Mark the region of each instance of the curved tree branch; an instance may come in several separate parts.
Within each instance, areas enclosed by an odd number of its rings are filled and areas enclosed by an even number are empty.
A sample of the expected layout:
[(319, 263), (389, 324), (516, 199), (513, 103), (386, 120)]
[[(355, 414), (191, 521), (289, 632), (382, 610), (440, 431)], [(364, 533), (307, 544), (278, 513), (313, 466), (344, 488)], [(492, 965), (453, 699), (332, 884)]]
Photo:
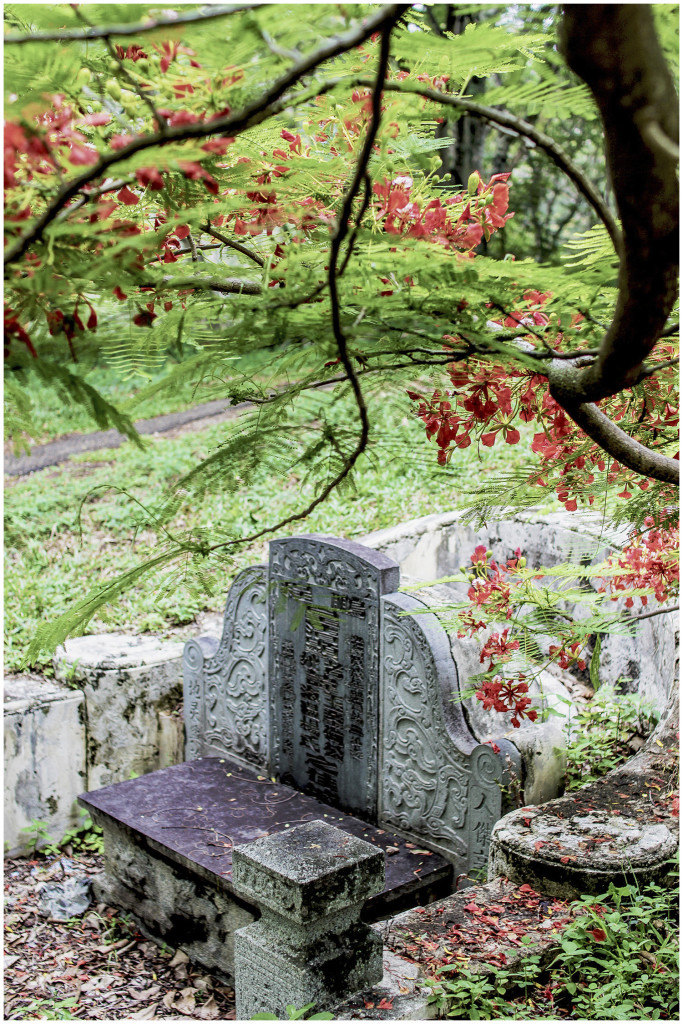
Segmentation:
[(582, 403), (577, 405), (563, 405), (564, 409), (579, 427), (608, 454), (620, 463), (638, 474), (672, 484), (679, 484), (680, 464), (678, 460), (666, 456), (643, 445), (620, 428), (595, 405), (591, 403)]
[[(385, 83), (385, 91), (414, 94), (439, 104), (457, 109), (489, 121), (531, 141), (548, 156), (563, 173), (573, 182), (604, 224), (617, 251), (621, 250), (621, 232), (606, 202), (580, 169), (554, 140), (531, 124), (509, 113), (408, 81)], [(338, 84), (355, 84), (366, 87), (372, 83), (363, 77), (344, 79), (326, 82), (320, 92), (327, 91)]]
[(4, 36), (4, 44), (16, 44), (51, 42), (85, 42), (114, 36), (121, 37), (134, 36), (164, 28), (171, 29), (205, 22), (236, 13), (241, 13), (257, 7), (264, 7), (269, 5), (256, 3), (239, 5), (216, 5), (211, 8), (170, 17), (163, 17), (145, 22), (107, 26), (93, 26), (87, 29), (64, 29), (40, 33), (9, 33)]
[(568, 64), (589, 86), (600, 111), (605, 133), (607, 159), (622, 225), (624, 244), (620, 255), (619, 292), (614, 318), (603, 339), (597, 361), (588, 367), (550, 376), (551, 393), (573, 417), (578, 404), (610, 396), (637, 381), (641, 365), (661, 335), (677, 295), (679, 234), (678, 227), (678, 186), (675, 154), (661, 144), (661, 135), (673, 142), (678, 140), (678, 97), (657, 38), (650, 6), (617, 4), (613, 5), (565, 5), (561, 44)]
[(250, 542), (272, 533), (291, 523), (305, 519), (348, 475), (367, 446), (369, 434), (369, 423), (365, 401), (356, 372), (352, 364), (347, 345), (340, 321), (337, 285), (338, 276), (337, 267), (341, 245), (348, 231), (348, 223), (356, 195), (365, 176), (382, 115), (381, 100), (389, 60), (391, 32), (405, 9), (406, 5), (396, 5), (392, 13), (383, 22), (380, 46), (380, 54), (377, 75), (373, 88), (371, 120), (351, 183), (344, 197), (336, 229), (331, 242), (328, 281), (331, 297), (333, 330), (345, 376), (350, 383), (361, 417), (361, 430), (358, 442), (340, 470), (302, 511), (292, 514), (273, 526), (266, 527), (239, 541), (220, 542), (211, 546), (210, 551), (239, 543)]

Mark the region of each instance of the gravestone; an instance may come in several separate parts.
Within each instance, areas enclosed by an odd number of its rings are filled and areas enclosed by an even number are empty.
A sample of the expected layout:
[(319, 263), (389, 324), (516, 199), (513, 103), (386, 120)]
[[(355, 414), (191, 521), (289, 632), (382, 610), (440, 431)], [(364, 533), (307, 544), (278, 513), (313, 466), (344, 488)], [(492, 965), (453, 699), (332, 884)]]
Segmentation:
[(520, 770), (520, 755), (509, 740), (497, 739), (498, 751), (475, 740), (462, 712), (459, 679), (448, 636), (439, 622), (416, 597), (397, 593), (400, 582), (399, 564), (385, 554), (344, 539), (305, 535), (271, 542), (269, 564), (244, 570), (235, 580), (228, 595), (222, 639), (204, 638), (186, 643), (184, 658), (187, 759), (218, 755), (261, 770), (288, 785), (369, 822), (395, 829), (447, 856), (460, 876), (486, 869), (490, 831), (503, 810), (501, 790)]
[[(386, 879), (383, 891), (369, 896), (363, 912), (367, 921), (443, 896), (485, 865), (490, 830), (502, 812), (502, 787), (513, 746), (501, 738), (498, 749), (477, 743), (462, 717), (457, 673), (447, 636), (437, 619), (416, 599), (399, 593), (399, 565), (384, 554), (349, 541), (312, 535), (271, 541), (269, 564), (242, 571), (229, 590), (222, 639), (200, 638), (185, 645), (184, 682), (188, 762), (86, 795), (81, 799), (104, 830), (108, 882), (103, 886), (115, 902), (133, 912), (150, 934), (183, 946), (194, 959), (227, 975), (233, 970), (232, 934), (259, 903), (258, 893), (245, 897), (233, 872), (233, 847), (272, 838), (275, 849), (286, 829), (318, 820), (385, 851)], [(263, 928), (249, 925), (247, 946), (258, 945)], [(321, 859), (330, 853), (321, 842)]]
[(269, 649), (271, 770), (284, 782), (368, 820), (376, 820), (377, 809), (380, 605), (381, 595), (398, 589), (399, 567), (386, 556), (349, 541), (305, 536), (271, 542), (269, 572)]

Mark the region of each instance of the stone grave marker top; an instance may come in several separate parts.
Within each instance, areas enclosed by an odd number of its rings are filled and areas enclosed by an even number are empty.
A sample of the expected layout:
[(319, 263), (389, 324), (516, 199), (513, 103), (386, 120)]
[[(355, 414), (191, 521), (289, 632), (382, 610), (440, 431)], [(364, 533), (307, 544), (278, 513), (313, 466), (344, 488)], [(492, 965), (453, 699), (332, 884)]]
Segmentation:
[(334, 538), (304, 535), (270, 542), (269, 603), (270, 752), (272, 769), (281, 780), (347, 811), (374, 820), (377, 812), (377, 788), (380, 620), (380, 597), (399, 588), (399, 565), (387, 556), (351, 542)]

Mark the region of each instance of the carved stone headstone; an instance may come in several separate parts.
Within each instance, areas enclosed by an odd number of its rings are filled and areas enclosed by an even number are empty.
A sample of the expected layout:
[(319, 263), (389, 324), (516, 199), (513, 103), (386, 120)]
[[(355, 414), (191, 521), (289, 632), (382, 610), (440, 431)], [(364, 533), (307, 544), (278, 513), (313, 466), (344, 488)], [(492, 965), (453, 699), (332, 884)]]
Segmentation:
[(284, 782), (371, 821), (377, 817), (377, 793), (380, 619), (380, 597), (398, 589), (400, 567), (386, 556), (349, 541), (323, 537), (299, 536), (270, 543), (269, 604), (270, 751), (272, 771)]
[(184, 690), (184, 710), (186, 734), (186, 756), (189, 761), (202, 756), (229, 756), (264, 769), (268, 766), (267, 690), (267, 566), (255, 566), (242, 571), (234, 581), (227, 597), (222, 638), (201, 637), (186, 643), (183, 654)]
[(457, 671), (449, 638), (436, 617), (414, 596), (396, 593), (400, 580), (399, 565), (382, 553), (353, 542), (329, 537), (307, 535), (271, 541), (269, 565), (244, 570), (229, 589), (222, 640), (204, 637), (186, 644), (184, 654), (185, 708), (188, 759), (209, 756), (227, 757), (277, 777), (280, 781), (341, 810), (405, 835), (445, 855), (464, 876), (485, 867), (491, 830), (503, 811), (501, 787), (507, 785), (506, 766), (518, 769), (519, 755), (509, 740), (496, 740), (500, 752), (477, 742), (464, 718)]
[[(486, 868), (490, 833), (501, 812), (504, 762), (491, 746), (477, 743), (465, 722), (459, 693), (457, 672), (446, 633), (433, 613), (425, 613), (423, 603), (408, 594), (392, 594), (383, 599), (383, 626), (381, 664), (382, 713), (381, 730), (379, 824), (396, 829), (445, 854), (454, 862), (456, 873), (467, 875)], [(514, 746), (501, 738), (496, 744), (515, 760)]]

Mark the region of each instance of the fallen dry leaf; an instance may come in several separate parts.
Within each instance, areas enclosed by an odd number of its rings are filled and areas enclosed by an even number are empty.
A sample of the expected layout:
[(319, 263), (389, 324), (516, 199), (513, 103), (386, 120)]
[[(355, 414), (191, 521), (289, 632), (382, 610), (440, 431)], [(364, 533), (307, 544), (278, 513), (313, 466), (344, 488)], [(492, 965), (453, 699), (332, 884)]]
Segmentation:
[(137, 1020), (146, 1020), (155, 1019), (156, 1015), (157, 1004), (154, 1003), (130, 1015), (130, 1019)]
[(178, 949), (175, 953), (172, 959), (169, 964), (170, 967), (174, 967), (183, 964), (187, 964), (189, 961), (189, 957), (182, 950)]
[(212, 995), (204, 1004), (195, 1010), (195, 1016), (205, 1020), (215, 1020), (219, 1015), (219, 1009)]

